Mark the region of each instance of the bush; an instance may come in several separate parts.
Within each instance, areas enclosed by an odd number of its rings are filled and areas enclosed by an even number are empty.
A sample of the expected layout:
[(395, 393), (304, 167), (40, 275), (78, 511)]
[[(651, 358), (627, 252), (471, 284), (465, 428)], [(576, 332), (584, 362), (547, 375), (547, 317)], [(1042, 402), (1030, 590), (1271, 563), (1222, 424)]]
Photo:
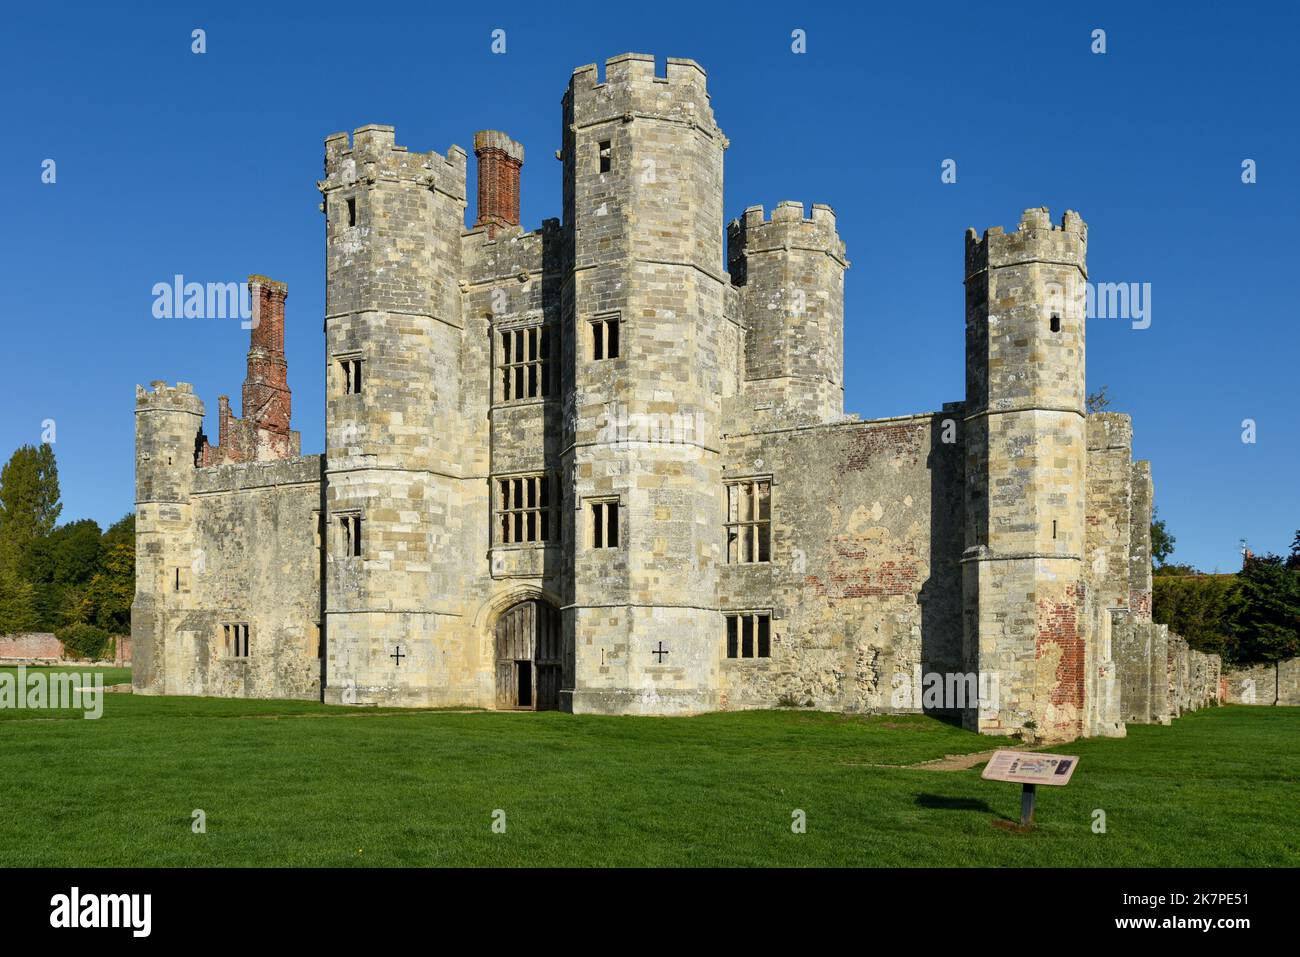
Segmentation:
[(105, 630), (87, 623), (80, 623), (67, 626), (57, 631), (56, 636), (62, 644), (66, 656), (82, 659), (97, 660), (102, 658), (110, 640), (110, 634)]

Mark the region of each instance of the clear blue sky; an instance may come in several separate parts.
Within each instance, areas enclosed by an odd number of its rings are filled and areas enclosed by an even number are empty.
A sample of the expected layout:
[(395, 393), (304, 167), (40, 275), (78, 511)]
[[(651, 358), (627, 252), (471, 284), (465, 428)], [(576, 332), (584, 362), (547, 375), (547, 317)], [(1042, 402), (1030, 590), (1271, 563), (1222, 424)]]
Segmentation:
[[(1136, 456), (1153, 460), (1157, 505), (1178, 541), (1174, 560), (1233, 571), (1241, 536), (1257, 551), (1285, 551), (1299, 523), (1300, 417), (1295, 400), (1300, 321), (1295, 284), (1300, 190), (1296, 44), (1300, 22), (1291, 5), (929, 3), (829, 10), (809, 4), (456, 4), (388, 2), (381, 4), (20, 4), (9, 8), (0, 42), (8, 135), (0, 159), (4, 177), (5, 354), (0, 456), (40, 437), (42, 420), (55, 419), (65, 520), (91, 516), (106, 525), (133, 508), (133, 386), (161, 378), (194, 382), (213, 422), (219, 392), (238, 398), (248, 334), (234, 321), (153, 319), (151, 286), (178, 273), (199, 281), (234, 281), (258, 271), (289, 283), (287, 346), (296, 423), (308, 453), (322, 449), (324, 220), (317, 207), (325, 135), (376, 121), (396, 125), (398, 142), (415, 150), (471, 147), (475, 129), (502, 128), (527, 146), (522, 191), (525, 226), (560, 214), (560, 99), (573, 67), (629, 51), (695, 58), (706, 68), (716, 116), (727, 136), (726, 215), (788, 199), (832, 204), (853, 264), (846, 279), (846, 406), (868, 418), (934, 409), (963, 395), (963, 230), (1015, 224), (1023, 207), (1076, 208), (1089, 223), (1093, 280), (1152, 283), (1152, 327), (1099, 319), (1088, 328), (1088, 385), (1108, 385), (1114, 409), (1135, 415)], [(192, 29), (207, 30), (207, 54), (190, 53)], [(1090, 53), (1092, 29), (1106, 29), (1108, 53)], [(1241, 161), (1258, 162), (1258, 184), (1241, 184)], [(958, 183), (940, 183), (940, 163), (957, 160)], [(1257, 420), (1258, 443), (1241, 443), (1242, 419)], [(57, 184), (41, 184), (41, 162), (57, 160)], [(807, 30), (807, 54), (790, 52), (793, 29)], [(506, 29), (506, 54), (490, 52), (492, 29)]]

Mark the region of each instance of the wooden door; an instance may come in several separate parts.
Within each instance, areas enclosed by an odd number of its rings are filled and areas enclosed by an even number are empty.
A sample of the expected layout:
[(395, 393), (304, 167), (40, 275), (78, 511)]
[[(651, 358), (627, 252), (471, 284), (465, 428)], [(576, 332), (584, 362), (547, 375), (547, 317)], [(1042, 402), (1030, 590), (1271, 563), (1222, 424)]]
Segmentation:
[(558, 708), (562, 668), (558, 616), (554, 608), (542, 601), (528, 600), (511, 607), (499, 617), (496, 626), (496, 706), (501, 709), (534, 710), (554, 710)]

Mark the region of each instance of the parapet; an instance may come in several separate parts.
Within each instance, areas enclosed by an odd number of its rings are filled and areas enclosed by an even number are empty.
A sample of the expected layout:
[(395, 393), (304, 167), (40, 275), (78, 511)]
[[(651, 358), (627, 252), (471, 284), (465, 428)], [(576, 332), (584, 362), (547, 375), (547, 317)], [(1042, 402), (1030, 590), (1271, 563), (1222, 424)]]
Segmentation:
[(152, 390), (136, 385), (136, 411), (167, 411), (184, 412), (204, 416), (204, 405), (195, 393), (191, 383), (179, 382), (174, 386), (170, 386), (163, 380), (155, 380), (150, 383)]
[(463, 202), (466, 197), (467, 152), (455, 144), (449, 147), (445, 157), (434, 151), (419, 153), (395, 144), (395, 128), (387, 125), (371, 124), (355, 129), (350, 143), (346, 132), (334, 133), (325, 139), (325, 179), (317, 184), (323, 194), (335, 188), (355, 186), (358, 182), (369, 186), (378, 180), (405, 180), (446, 194)]
[(966, 276), (970, 277), (990, 267), (996, 268), (1032, 261), (1042, 261), (1075, 266), (1086, 276), (1087, 226), (1081, 216), (1072, 210), (1066, 210), (1059, 226), (1052, 224), (1049, 211), (1045, 206), (1025, 210), (1015, 231), (1007, 233), (1000, 227), (990, 227), (980, 237), (972, 227), (966, 231)]
[(765, 252), (796, 250), (825, 253), (846, 269), (849, 265), (844, 244), (836, 230), (836, 216), (830, 205), (812, 204), (810, 216), (805, 216), (804, 205), (797, 201), (782, 201), (773, 210), (769, 221), (761, 204), (748, 207), (741, 216), (727, 225), (728, 267), (737, 283), (743, 283), (745, 276), (743, 258)]
[(1122, 413), (1106, 412), (1088, 413), (1086, 418), (1087, 426), (1087, 451), (1097, 451), (1113, 449), (1132, 449), (1132, 423), (1131, 416)]
[(666, 58), (664, 76), (657, 75), (655, 56), (648, 54), (626, 53), (606, 59), (604, 80), (600, 79), (597, 64), (587, 64), (574, 69), (565, 99), (567, 122), (581, 126), (616, 118), (630, 123), (638, 117), (671, 119), (692, 124), (710, 135), (721, 136), (714, 119), (707, 90), (707, 73), (694, 59)]
[(244, 489), (265, 488), (310, 484), (318, 487), (322, 479), (323, 455), (315, 454), (275, 460), (217, 464), (199, 468), (195, 473), (193, 491), (198, 494), (239, 491)]
[(464, 280), (469, 284), (511, 281), (521, 283), (559, 271), (561, 225), (557, 218), (544, 220), (540, 229), (528, 232), (518, 225), (499, 228), (493, 237), (486, 226), (479, 226), (462, 233), (462, 255)]

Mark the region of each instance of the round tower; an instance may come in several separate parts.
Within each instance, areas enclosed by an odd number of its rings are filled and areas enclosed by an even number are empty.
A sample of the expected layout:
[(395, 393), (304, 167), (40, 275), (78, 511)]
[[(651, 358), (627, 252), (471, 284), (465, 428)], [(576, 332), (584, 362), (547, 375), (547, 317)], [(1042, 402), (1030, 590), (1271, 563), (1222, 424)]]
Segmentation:
[(1025, 730), (1045, 740), (1069, 740), (1083, 732), (1085, 717), (1087, 598), (1084, 582), (1086, 451), (1085, 388), (1085, 300), (1087, 228), (1078, 214), (1067, 210), (1060, 225), (1053, 225), (1045, 208), (1027, 210), (1013, 234), (994, 227), (980, 237), (968, 230), (966, 242), (966, 551), (962, 561), (967, 659), (996, 683), (997, 702), (983, 702), (978, 715), (970, 715), (970, 725), (991, 734)]
[(740, 289), (741, 318), (745, 328), (745, 394), (752, 397), (754, 427), (778, 427), (788, 424), (833, 421), (843, 415), (843, 333), (844, 271), (848, 267), (844, 245), (837, 232), (835, 212), (827, 205), (815, 204), (806, 218), (802, 202), (780, 202), (767, 222), (762, 206), (751, 207), (728, 226), (728, 268), (733, 283)]
[(136, 386), (136, 591), (131, 614), (134, 689), (140, 693), (165, 693), (166, 653), (171, 620), (188, 599), (193, 559), (193, 546), (191, 493), (202, 437), (204, 405), (187, 382), (170, 387), (162, 380), (151, 382), (152, 391)]

